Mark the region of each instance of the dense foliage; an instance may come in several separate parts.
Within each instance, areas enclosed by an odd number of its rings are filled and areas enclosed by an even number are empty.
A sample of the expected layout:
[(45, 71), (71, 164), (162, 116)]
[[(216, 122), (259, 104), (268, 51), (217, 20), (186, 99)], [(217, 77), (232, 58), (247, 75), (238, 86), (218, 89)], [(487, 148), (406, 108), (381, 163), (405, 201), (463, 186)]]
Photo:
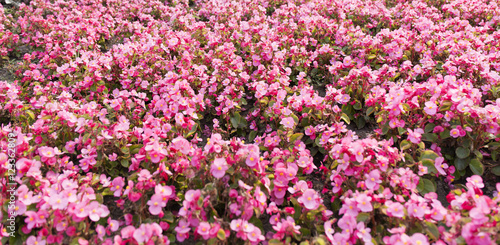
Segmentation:
[[(500, 174), (498, 163), (500, 148), (500, 8), (495, 0), (416, 0), (412, 1), (378, 0), (214, 0), (210, 1), (106, 0), (34, 0), (13, 8), (0, 7), (0, 64), (15, 63), (15, 81), (0, 81), (0, 109), (3, 116), (0, 137), (1, 213), (0, 237), (3, 244), (168, 244), (172, 243), (245, 244), (494, 244), (500, 242), (499, 182), (494, 193), (483, 193), (483, 175)], [(8, 169), (12, 167), (7, 151), (10, 139), (15, 135), (17, 193), (15, 238), (6, 227), (9, 214)], [(437, 182), (452, 188), (438, 199)], [(374, 131), (367, 137), (356, 134), (368, 128)]]

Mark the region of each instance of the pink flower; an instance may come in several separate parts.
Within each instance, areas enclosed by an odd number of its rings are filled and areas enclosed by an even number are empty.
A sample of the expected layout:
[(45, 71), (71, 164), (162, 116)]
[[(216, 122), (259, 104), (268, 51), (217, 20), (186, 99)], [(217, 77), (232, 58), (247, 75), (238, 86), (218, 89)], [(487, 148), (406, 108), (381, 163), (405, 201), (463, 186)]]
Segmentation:
[(425, 103), (425, 106), (424, 111), (429, 115), (435, 115), (437, 111), (437, 106), (435, 102), (433, 101), (429, 101)]
[(37, 223), (38, 215), (36, 212), (32, 211), (26, 211), (25, 214), (26, 218), (25, 219), (25, 223), (27, 224), (27, 228), (30, 230), (35, 227), (36, 223)]
[(115, 197), (119, 197), (120, 196), (122, 191), (125, 184), (123, 177), (116, 177), (112, 182), (110, 189), (112, 191), (114, 191), (114, 195)]
[(141, 226), (133, 232), (133, 238), (139, 243), (143, 243), (147, 241), (151, 238), (152, 234), (152, 230), (145, 224), (141, 224)]
[(49, 204), (51, 205), (53, 209), (58, 209), (63, 210), (61, 209), (66, 209), (68, 205), (68, 198), (67, 198), (62, 194), (53, 194), (49, 200)]
[(247, 166), (252, 167), (253, 167), (258, 163), (259, 157), (256, 153), (252, 153), (250, 154), (249, 154), (245, 162)]
[(211, 167), (211, 172), (214, 177), (218, 179), (223, 177), (225, 175), (225, 171), (229, 168), (225, 159), (223, 158), (216, 158), (213, 163)]
[(468, 182), (466, 183), (476, 188), (480, 189), (484, 188), (484, 184), (482, 179), (481, 177), (477, 175), (472, 175), (474, 176), (469, 177), (465, 180)]
[(253, 243), (257, 243), (265, 240), (265, 238), (262, 234), (260, 229), (254, 226), (254, 230), (253, 228), (252, 231), (248, 232), (247, 236), (249, 241)]
[(43, 146), (39, 148), (38, 151), (40, 155), (47, 158), (51, 158), (61, 154), (57, 148), (47, 147), (48, 146)]
[(109, 215), (109, 211), (107, 207), (107, 206), (99, 204), (97, 201), (93, 201), (95, 202), (90, 203), (86, 208), (89, 217), (92, 221), (96, 222), (101, 218), (103, 218)]
[(111, 231), (114, 232), (118, 230), (120, 226), (119, 222), (117, 220), (113, 220), (109, 218), (108, 221), (108, 226)]
[(448, 166), (445, 162), (444, 164), (444, 159), (443, 157), (439, 157), (435, 159), (435, 166), (438, 172), (442, 175), (446, 175), (446, 172), (443, 170), (448, 168)]
[(369, 196), (363, 193), (364, 194), (360, 194), (356, 197), (357, 207), (363, 212), (370, 212), (374, 209), (373, 208), (371, 204), (372, 197)]
[(389, 200), (389, 201), (386, 202), (387, 210), (387, 215), (391, 217), (397, 217), (402, 218), (404, 215), (404, 209), (403, 205), (397, 202), (393, 202)]
[(305, 133), (308, 137), (309, 135), (313, 140), (313, 136), (312, 138), (313, 134), (315, 137), (315, 128), (313, 126), (309, 126), (305, 129)]
[(162, 210), (162, 208), (166, 206), (166, 202), (164, 202), (162, 196), (158, 195), (159, 194), (154, 194), (151, 198), (147, 203), (149, 206), (149, 210), (151, 214), (156, 215), (160, 214)]
[(42, 239), (44, 238), (41, 236), (36, 237), (34, 236), (30, 236), (26, 241), (26, 245), (45, 245), (46, 243), (46, 241)]
[(429, 243), (427, 237), (421, 233), (414, 233), (411, 237), (411, 241), (412, 245), (429, 245)]
[(355, 144), (352, 144), (350, 149), (349, 149), (354, 156), (356, 157), (356, 161), (361, 162), (363, 162), (364, 157), (363, 154), (364, 150), (362, 145), (358, 143), (353, 143)]
[(284, 126), (284, 128), (292, 129), (295, 125), (295, 122), (293, 118), (291, 117), (285, 117), (287, 118), (283, 118), (280, 123)]
[(96, 228), (97, 235), (100, 240), (102, 241), (105, 234), (105, 227), (99, 224), (98, 224)]
[(312, 210), (316, 209), (319, 207), (320, 201), (319, 203), (320, 198), (316, 191), (312, 189), (307, 189), (303, 194), (302, 196), (297, 199), (299, 203), (303, 204), (306, 209)]
[(331, 220), (329, 220), (324, 223), (324, 227), (325, 233), (327, 237), (330, 241), (331, 242), (333, 242), (333, 235), (335, 231), (333, 230), (332, 225), (333, 221)]
[(460, 130), (457, 128), (455, 128), (450, 131), (450, 136), (454, 137), (452, 138), (456, 138), (460, 137)]
[(369, 174), (365, 174), (365, 179), (366, 177), (365, 183), (366, 187), (370, 190), (374, 190), (378, 189), (379, 184), (383, 181), (380, 180), (380, 174), (379, 170), (375, 169), (376, 170), (372, 170)]
[(357, 233), (358, 238), (362, 239), (365, 243), (371, 243), (371, 240), (372, 238), (370, 234), (371, 229), (369, 228), (365, 228), (365, 224), (363, 222), (359, 222), (356, 227), (358, 232)]
[(201, 222), (196, 230), (196, 232), (200, 235), (206, 240), (208, 240), (210, 237), (210, 231), (211, 227), (209, 223), (207, 222)]
[(424, 135), (424, 130), (420, 128), (415, 129), (414, 131), (409, 128), (408, 129), (408, 140), (415, 144), (419, 144), (421, 141), (421, 137), (423, 133)]

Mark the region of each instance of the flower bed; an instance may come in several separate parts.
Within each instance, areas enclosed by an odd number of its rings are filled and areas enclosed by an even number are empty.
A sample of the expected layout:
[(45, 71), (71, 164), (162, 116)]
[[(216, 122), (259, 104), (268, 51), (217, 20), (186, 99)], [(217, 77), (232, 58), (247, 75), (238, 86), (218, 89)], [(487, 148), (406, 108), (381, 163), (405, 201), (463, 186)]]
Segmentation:
[[(3, 116), (0, 137), (1, 213), (0, 236), (2, 244), (190, 244), (355, 244), (498, 244), (500, 185), (491, 177), (485, 180), (481, 176), (500, 175), (499, 157), (500, 147), (499, 5), (489, 1), (328, 1), (324, 0), (298, 1), (114, 1), (57, 1), (35, 0), (6, 11), (0, 6), (0, 59), (6, 60), (21, 56), (15, 81), (0, 81), (0, 108)], [(447, 184), (452, 191), (438, 198), (437, 182)], [(369, 138), (360, 138), (355, 129), (376, 128)], [(496, 185), (496, 193), (483, 193), (484, 184)], [(15, 183), (17, 194), (11, 203), (10, 183)], [(11, 216), (16, 221), (14, 229), (9, 227)]]

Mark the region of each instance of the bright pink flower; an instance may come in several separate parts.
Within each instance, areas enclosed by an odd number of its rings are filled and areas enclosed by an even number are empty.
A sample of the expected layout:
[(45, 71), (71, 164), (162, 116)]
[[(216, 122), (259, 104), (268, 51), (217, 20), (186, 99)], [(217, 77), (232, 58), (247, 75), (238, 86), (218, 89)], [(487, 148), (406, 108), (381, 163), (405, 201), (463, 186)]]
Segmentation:
[(339, 212), (339, 214), (343, 214), (351, 216), (355, 216), (354, 217), (358, 215), (359, 211), (356, 201), (354, 198), (346, 198), (345, 200), (344, 198), (344, 203), (340, 209)]
[(356, 225), (357, 225), (355, 216), (348, 215), (346, 214), (339, 219), (337, 224), (339, 228), (340, 228), (346, 232), (348, 233), (352, 233), (356, 227)]
[(225, 171), (229, 168), (227, 163), (225, 159), (223, 158), (216, 158), (213, 163), (211, 167), (211, 172), (214, 177), (218, 179), (223, 177), (225, 175)]
[(27, 228), (30, 230), (34, 228), (36, 224), (36, 222), (38, 218), (38, 214), (36, 212), (32, 211), (26, 211), (25, 214), (26, 218), (25, 219), (25, 223), (27, 224)]
[(315, 130), (313, 126), (309, 126), (305, 129), (305, 133), (306, 135), (312, 137), (310, 138), (314, 138), (312, 136), (314, 135), (315, 137)]

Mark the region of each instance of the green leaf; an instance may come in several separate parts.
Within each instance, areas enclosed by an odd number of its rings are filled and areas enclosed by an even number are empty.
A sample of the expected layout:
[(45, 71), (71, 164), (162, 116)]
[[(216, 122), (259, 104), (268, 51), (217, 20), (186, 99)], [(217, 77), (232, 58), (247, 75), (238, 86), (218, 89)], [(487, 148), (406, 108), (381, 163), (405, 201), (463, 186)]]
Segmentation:
[(478, 150), (474, 150), (474, 153), (479, 160), (482, 160), (483, 158), (483, 154)]
[(374, 54), (370, 54), (372, 55), (368, 55), (367, 59), (370, 60), (377, 58), (376, 57), (376, 55)]
[(137, 154), (143, 146), (142, 144), (137, 144), (130, 146), (130, 154)]
[(268, 245), (283, 245), (283, 244), (280, 240), (276, 239), (271, 239), (270, 241), (269, 239)]
[(440, 133), (440, 138), (442, 139), (446, 139), (450, 137), (451, 137), (450, 132), (451, 131), (447, 129), (445, 130)]
[(356, 222), (364, 222), (370, 218), (370, 214), (366, 213), (359, 213), (356, 220), (358, 221)]
[(350, 120), (348, 115), (346, 113), (342, 113), (341, 119), (343, 120), (348, 124), (350, 124)]
[(473, 158), (475, 159), (472, 159), (469, 165), (470, 168), (474, 174), (478, 175), (482, 175), (484, 172), (484, 167), (482, 163), (477, 158)]
[(35, 120), (35, 116), (33, 112), (30, 110), (26, 110), (26, 113), (34, 120)]
[(366, 124), (366, 122), (364, 118), (365, 117), (360, 116), (356, 118), (355, 122), (358, 128), (359, 129), (364, 128)]
[(436, 188), (434, 184), (431, 180), (425, 179), (423, 179), (425, 185), (424, 189), (424, 193), (435, 192), (436, 190)]
[(361, 102), (356, 100), (356, 102), (353, 107), (355, 110), (361, 110), (362, 107)]
[(436, 225), (433, 223), (426, 221), (425, 224), (428, 236), (429, 234), (433, 240), (437, 240), (440, 236), (440, 233)]
[(420, 160), (425, 159), (429, 159), (434, 160), (440, 156), (435, 152), (431, 150), (427, 150), (423, 152), (420, 157)]
[(366, 111), (366, 116), (370, 116), (374, 111), (374, 107), (368, 107), (368, 109)]
[(315, 239), (315, 243), (313, 244), (322, 245), (327, 245), (327, 242), (321, 237), (319, 237)]
[(114, 195), (114, 192), (109, 189), (110, 188), (105, 188), (103, 192), (102, 193), (103, 196)]
[(120, 162), (123, 167), (128, 168), (130, 165), (130, 163), (128, 159), (122, 159), (124, 160), (120, 160), (122, 161)]
[(491, 172), (497, 176), (500, 176), (500, 166), (497, 166), (493, 168), (492, 167)]
[(426, 125), (424, 129), (425, 134), (426, 133), (429, 133), (433, 131), (435, 127), (435, 124), (434, 123), (430, 123)]
[(81, 237), (76, 237), (72, 239), (70, 243), (70, 245), (78, 245), (80, 244), (79, 239), (84, 239)]
[(427, 168), (430, 173), (434, 173), (435, 174), (437, 173), (437, 169), (436, 169), (434, 164), (435, 162), (434, 160), (430, 159), (424, 159), (422, 160), (421, 161), (423, 166), (427, 167)]
[(411, 147), (412, 143), (407, 140), (403, 140), (400, 144), (400, 150), (403, 151), (409, 149)]
[(289, 142), (292, 143), (296, 142), (296, 141), (301, 139), (303, 136), (303, 134), (301, 133), (295, 133), (297, 134), (293, 134), (290, 138)]
[(457, 156), (457, 157), (462, 159), (467, 158), (470, 154), (470, 150), (467, 148), (462, 147), (458, 147), (455, 151), (455, 152)]
[(422, 135), (422, 140), (428, 142), (436, 142), (438, 139), (438, 135), (434, 133), (426, 133)]
[(249, 142), (247, 143), (253, 142), (253, 141), (255, 138), (257, 134), (257, 131), (251, 131), (249, 135), (248, 140)]
[(441, 104), (441, 105), (439, 109), (440, 112), (445, 111), (451, 110), (450, 109), (452, 104), (450, 101), (446, 101), (442, 103)]
[(121, 148), (121, 150), (124, 154), (128, 155), (130, 152), (128, 147), (126, 146), (125, 146)]
[(418, 185), (417, 186), (417, 191), (421, 193), (424, 191), (425, 186), (425, 182), (423, 181), (419, 181)]
[(220, 228), (217, 233), (217, 237), (218, 239), (223, 241), (226, 240), (226, 235), (225, 231), (221, 228)]
[(455, 168), (456, 166), (458, 170), (465, 170), (469, 164), (469, 163), (466, 159), (456, 158), (455, 158), (454, 162)]

